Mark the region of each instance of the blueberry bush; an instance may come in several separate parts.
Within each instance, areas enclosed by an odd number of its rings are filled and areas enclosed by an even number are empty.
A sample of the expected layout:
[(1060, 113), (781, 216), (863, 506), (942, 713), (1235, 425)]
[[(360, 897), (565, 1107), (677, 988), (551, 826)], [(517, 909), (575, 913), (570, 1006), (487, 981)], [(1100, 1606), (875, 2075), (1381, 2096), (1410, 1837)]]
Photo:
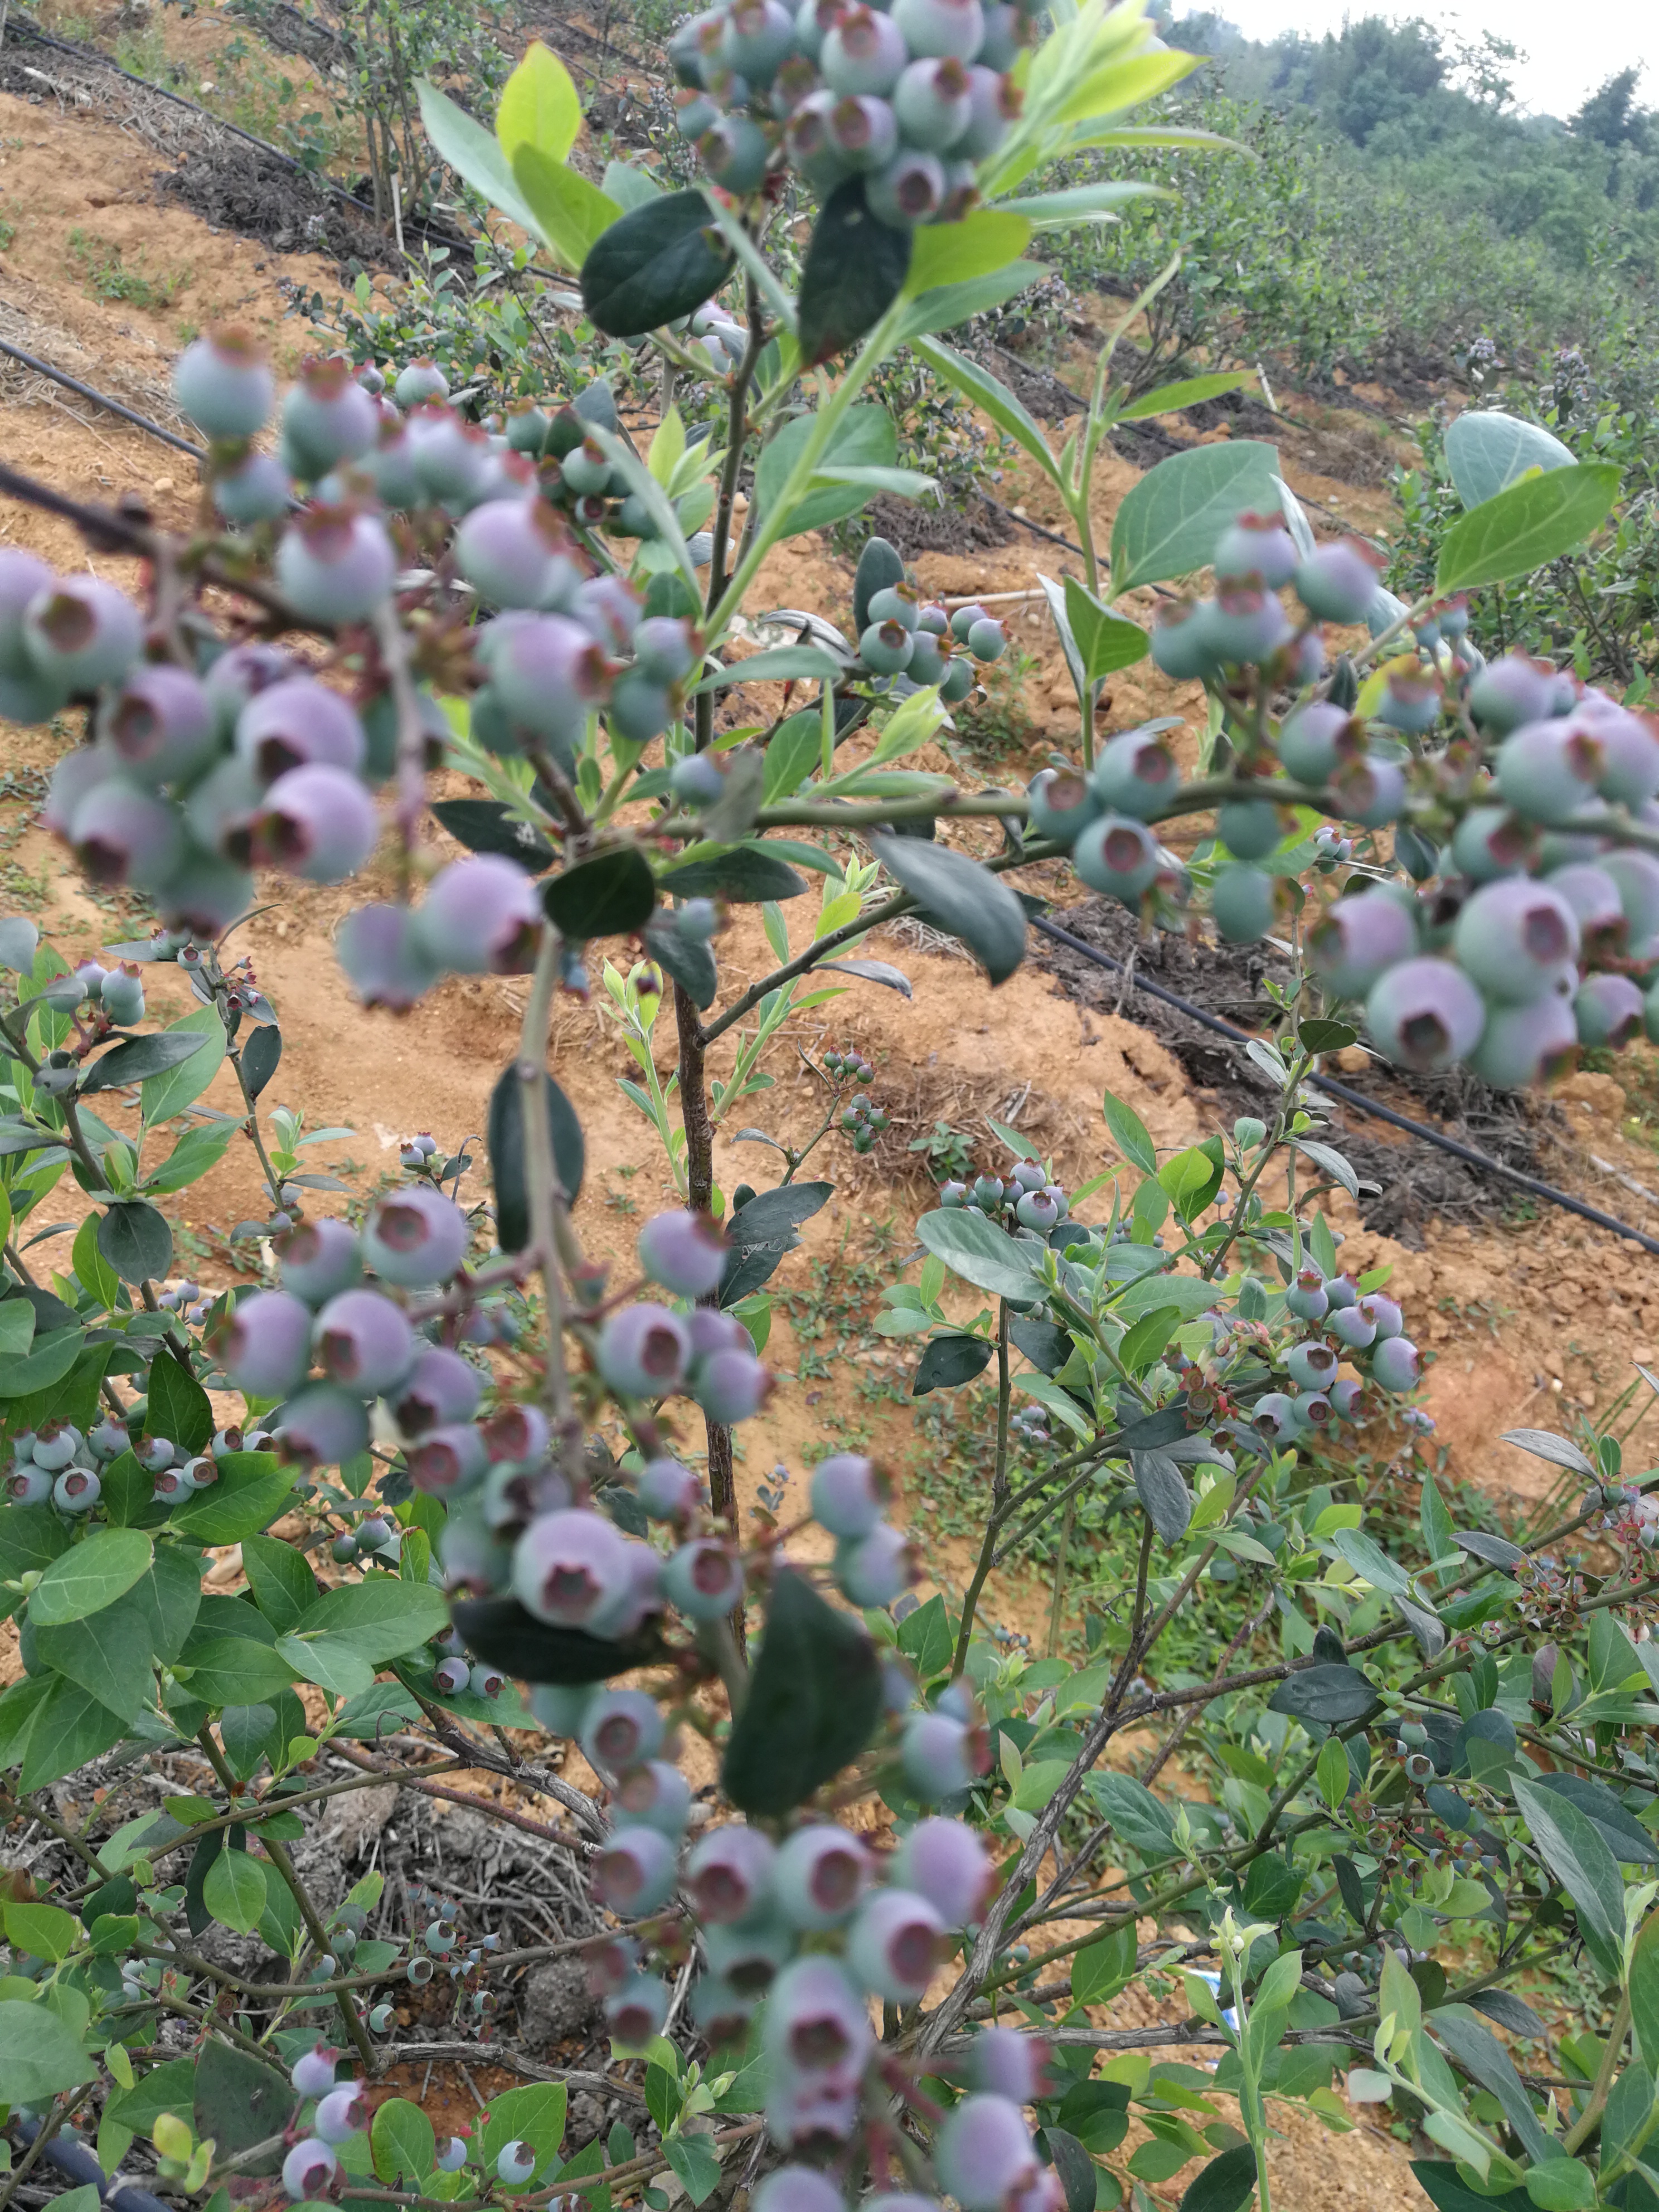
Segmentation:
[[(441, 368), (310, 362), (266, 442), (274, 381), (234, 331), (195, 340), (177, 367), (179, 404), (210, 443), (201, 522), (176, 538), (0, 469), (0, 486), (143, 561), (142, 605), (94, 574), (0, 552), (0, 705), (9, 720), (84, 716), (85, 742), (63, 759), (44, 814), (92, 880), (153, 902), (154, 934), (71, 969), (25, 915), (0, 921), (1, 1583), (21, 1676), (0, 1697), (3, 1810), (30, 1855), (6, 1871), (0, 2093), (11, 2113), (0, 2206), (50, 2172), (143, 2212), (245, 2197), (482, 2210), (744, 2191), (770, 2212), (1092, 2212), (1194, 2169), (1188, 2212), (1269, 2212), (1274, 2116), (1287, 2105), (1341, 2134), (1354, 2103), (1391, 2106), (1446, 2212), (1480, 2204), (1642, 2208), (1659, 2061), (1651, 1478), (1610, 1437), (1514, 1433), (1583, 1485), (1579, 1506), (1528, 1547), (1463, 1528), (1418, 1462), (1419, 1507), (1368, 1531), (1350, 1479), (1361, 1436), (1404, 1468), (1432, 1423), (1413, 1402), (1421, 1360), (1380, 1276), (1355, 1277), (1320, 1199), (1356, 1189), (1304, 1081), (1322, 1056), (1355, 1042), (1408, 1067), (1537, 1082), (1580, 1044), (1659, 1027), (1659, 741), (1650, 722), (1567, 671), (1472, 644), (1468, 595), (1533, 573), (1591, 538), (1610, 514), (1618, 472), (1605, 462), (1533, 469), (1526, 442), (1484, 431), (1480, 495), (1409, 605), (1352, 542), (1316, 545), (1268, 447), (1242, 441), (1182, 453), (1151, 472), (1092, 537), (1090, 487), (1103, 439), (1132, 403), (1104, 349), (1088, 416), (1058, 458), (1012, 394), (937, 335), (1039, 276), (1035, 227), (1101, 211), (1105, 187), (1025, 190), (1035, 170), (1081, 146), (1137, 143), (1124, 115), (1186, 65), (1149, 38), (1139, 0), (1031, 17), (940, 0), (786, 11), (744, 0), (675, 41), (709, 185), (594, 187), (567, 161), (580, 111), (561, 67), (534, 48), (504, 91), (493, 136), (428, 87), (427, 125), (443, 155), (577, 277), (599, 329), (684, 371), (718, 377), (725, 442), (690, 436), (671, 403), (642, 455), (604, 385), (531, 392), (500, 427), (469, 425)], [(732, 1431), (757, 1414), (770, 1283), (835, 1186), (800, 1172), (822, 1145), (868, 1152), (887, 1121), (872, 1067), (849, 1047), (814, 1063), (823, 1113), (804, 1143), (763, 1131), (777, 1180), (717, 1188), (712, 1137), (763, 1109), (768, 1056), (799, 1017), (852, 988), (909, 988), (869, 933), (908, 912), (958, 938), (991, 988), (1018, 969), (1036, 891), (1067, 870), (1159, 927), (1281, 935), (1296, 974), (1263, 1009), (1271, 1115), (1165, 1155), (1109, 1094), (1103, 1173), (1070, 1190), (1018, 1130), (915, 1223), (919, 1280), (890, 1284), (882, 1332), (917, 1346), (920, 1396), (995, 1378), (977, 1563), (958, 1604), (919, 1603), (882, 1471), (845, 1450), (811, 1470), (792, 1523), (781, 1487), (744, 1523)], [(859, 560), (850, 608), (787, 611), (796, 642), (732, 650), (767, 553), (785, 537), (927, 488), (897, 464), (875, 370), (903, 347), (998, 425), (1046, 473), (1084, 532), (1086, 576), (1048, 589), (1078, 695), (1079, 756), (1019, 794), (907, 766), (1005, 648), (975, 604), (926, 601), (884, 539)], [(490, 1196), (465, 1205), (466, 1149), (416, 1136), (360, 1221), (325, 1212), (307, 1147), (340, 1134), (267, 1103), (283, 1015), (228, 944), (256, 870), (346, 882), (380, 852), (391, 895), (350, 912), (337, 936), (368, 1036), (447, 975), (528, 978), (522, 1024), (483, 1109)], [(507, 1775), (556, 1808), (590, 1917), (537, 1947), (463, 1933), (442, 1899), (390, 1917), (375, 1874), (320, 1909), (291, 1851), (320, 1802), (387, 1780)], [(499, 1970), (580, 1951), (619, 2063), (641, 2066), (652, 2135), (565, 2147), (568, 2081), (555, 2069), (507, 2094), (471, 2135), (383, 2094), (399, 1992), (443, 1979), (459, 2033), (485, 2038)], [(620, 1086), (644, 1150), (659, 1145), (681, 1199), (611, 1268), (584, 1248), (585, 1136), (546, 1060), (559, 991), (599, 986), (638, 1079)], [(269, 1269), (217, 1293), (175, 1273), (163, 1202), (234, 1146), (257, 1154)], [(1097, 732), (1101, 687), (1147, 654), (1202, 684), (1200, 773), (1185, 778), (1167, 723)], [(70, 1779), (189, 1747), (213, 1785), (115, 1825), (54, 1795)], [(1000, 1637), (981, 1616), (989, 1574), (1036, 1534), (1054, 1559), (1054, 1652)], [(1080, 1668), (1057, 1655), (1070, 1539), (1129, 1531)], [(768, 256), (775, 180), (792, 163), (822, 198), (797, 291)], [(724, 999), (717, 947), (732, 908), (758, 905), (776, 966)], [(50, 1287), (32, 1223), (67, 1172), (89, 1202)], [(1120, 609), (1136, 587), (1214, 574), (1148, 634)], [(479, 794), (432, 805), (467, 857), (437, 865), (417, 840), (442, 767)], [(538, 1729), (579, 1744), (601, 1793), (592, 1797), (521, 1747)], [(165, 1028), (147, 1015), (147, 971), (171, 963), (198, 1008)], [(1171, 2001), (1151, 2026), (1102, 2009), (1133, 1982)], [(1158, 826), (1200, 813), (1214, 829), (1183, 868)], [(1568, 1975), (1569, 2031), (1515, 1988)], [(694, 1796), (681, 1754), (702, 1738), (718, 1787)], [(786, 685), (782, 712), (744, 720), (746, 686)]]

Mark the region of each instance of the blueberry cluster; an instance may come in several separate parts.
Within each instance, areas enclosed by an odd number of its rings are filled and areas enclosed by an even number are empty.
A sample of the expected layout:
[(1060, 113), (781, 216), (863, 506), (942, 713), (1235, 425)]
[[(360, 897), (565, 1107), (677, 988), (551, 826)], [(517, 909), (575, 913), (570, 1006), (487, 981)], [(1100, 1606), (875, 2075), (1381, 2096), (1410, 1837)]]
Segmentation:
[(862, 178), (866, 204), (882, 223), (902, 231), (934, 220), (959, 220), (976, 203), (975, 166), (998, 149), (1020, 110), (1021, 98), (1010, 73), (1042, 10), (979, 0), (893, 0), (888, 9), (851, 4), (851, 0), (733, 0), (692, 17), (671, 40), (668, 53), (683, 89), (677, 97), (678, 131), (696, 147), (710, 179), (733, 196), (749, 196), (791, 168), (823, 200), (850, 179)]
[(1016, 1164), (1006, 1180), (994, 1175), (981, 1175), (971, 1185), (951, 1179), (939, 1187), (939, 1204), (945, 1208), (969, 1208), (1009, 1226), (1016, 1224), (1046, 1239), (1069, 1215), (1069, 1196), (1061, 1185), (1051, 1180), (1047, 1170), (1038, 1162), (1024, 1159)]
[[(1260, 1394), (1243, 1416), (1220, 1424), (1217, 1433), (1226, 1433), (1249, 1449), (1275, 1449), (1357, 1422), (1365, 1417), (1364, 1380), (1391, 1396), (1409, 1395), (1422, 1377), (1418, 1347), (1403, 1334), (1404, 1318), (1399, 1304), (1377, 1291), (1362, 1294), (1346, 1273), (1328, 1277), (1310, 1264), (1299, 1271), (1284, 1295), (1291, 1333), (1275, 1348), (1273, 1363), (1289, 1387)], [(1359, 1368), (1360, 1376), (1341, 1375), (1343, 1364)]]
[(6, 1479), (6, 1492), (14, 1503), (28, 1505), (51, 1503), (64, 1516), (77, 1521), (94, 1513), (102, 1498), (102, 1468), (131, 1450), (143, 1470), (154, 1477), (154, 1496), (158, 1503), (176, 1504), (219, 1480), (219, 1462), (228, 1455), (271, 1448), (273, 1439), (263, 1431), (245, 1433), (234, 1426), (216, 1432), (207, 1452), (191, 1455), (167, 1437), (144, 1434), (148, 1401), (135, 1400), (122, 1419), (106, 1417), (84, 1433), (70, 1420), (53, 1419), (12, 1438), (14, 1457)]
[(877, 677), (903, 677), (916, 686), (937, 686), (945, 705), (957, 704), (966, 698), (976, 680), (974, 663), (992, 664), (1001, 657), (1007, 643), (1002, 625), (975, 605), (959, 608), (953, 614), (939, 605), (924, 602), (915, 587), (902, 580), (872, 592), (866, 604), (867, 620), (858, 641), (863, 666)]

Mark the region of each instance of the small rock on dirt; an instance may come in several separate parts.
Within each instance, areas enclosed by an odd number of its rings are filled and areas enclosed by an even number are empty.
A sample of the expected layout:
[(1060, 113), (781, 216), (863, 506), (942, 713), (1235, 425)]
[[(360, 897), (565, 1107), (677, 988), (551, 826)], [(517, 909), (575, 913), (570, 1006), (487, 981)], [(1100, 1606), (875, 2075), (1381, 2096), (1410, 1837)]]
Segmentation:
[(326, 1802), (319, 1824), (321, 1834), (347, 1863), (359, 1859), (369, 1850), (391, 1819), (398, 1795), (397, 1784), (389, 1783), (345, 1794)]
[(588, 1991), (584, 1968), (577, 1959), (549, 1960), (529, 1972), (520, 1991), (520, 2027), (526, 2047), (535, 2052), (584, 2032), (597, 2010), (595, 2001)]

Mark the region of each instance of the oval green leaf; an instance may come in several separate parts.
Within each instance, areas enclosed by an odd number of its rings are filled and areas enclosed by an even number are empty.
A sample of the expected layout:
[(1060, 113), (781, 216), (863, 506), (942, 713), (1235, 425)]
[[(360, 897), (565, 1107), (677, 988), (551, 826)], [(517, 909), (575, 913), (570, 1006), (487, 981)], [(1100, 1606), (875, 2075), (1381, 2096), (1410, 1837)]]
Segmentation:
[(81, 1620), (117, 1601), (149, 1571), (153, 1553), (152, 1538), (137, 1529), (121, 1528), (98, 1530), (60, 1556), (45, 1571), (29, 1601), (29, 1618), (37, 1626), (50, 1627)]
[(1527, 575), (1570, 551), (1586, 538), (1607, 518), (1618, 495), (1621, 473), (1612, 463), (1566, 466), (1516, 483), (1466, 514), (1447, 533), (1441, 548), (1434, 588), (1443, 594)]
[(1024, 958), (1027, 930), (1026, 912), (1013, 891), (983, 866), (950, 848), (890, 834), (872, 833), (869, 844), (889, 873), (917, 901), (926, 921), (960, 939), (980, 961), (994, 988), (1013, 974)]
[(799, 295), (799, 337), (803, 368), (815, 368), (846, 350), (877, 323), (904, 288), (913, 253), (913, 234), (891, 228), (877, 219), (866, 206), (863, 178), (855, 176), (840, 184), (823, 204), (808, 247)]
[(580, 283), (584, 305), (592, 321), (608, 336), (637, 337), (702, 306), (729, 276), (735, 264), (698, 191), (683, 191), (647, 202), (625, 214), (602, 234), (581, 265)]
[(1113, 524), (1111, 545), (1113, 597), (1145, 584), (1183, 577), (1209, 566), (1219, 533), (1243, 509), (1271, 512), (1278, 507), (1279, 459), (1275, 447), (1257, 441), (1232, 440), (1170, 456), (1150, 471), (1124, 497)]
[(1465, 411), (1449, 427), (1444, 440), (1445, 459), (1464, 508), (1472, 509), (1499, 494), (1534, 468), (1547, 472), (1576, 465), (1576, 457), (1562, 441), (1546, 430), (1498, 410)]

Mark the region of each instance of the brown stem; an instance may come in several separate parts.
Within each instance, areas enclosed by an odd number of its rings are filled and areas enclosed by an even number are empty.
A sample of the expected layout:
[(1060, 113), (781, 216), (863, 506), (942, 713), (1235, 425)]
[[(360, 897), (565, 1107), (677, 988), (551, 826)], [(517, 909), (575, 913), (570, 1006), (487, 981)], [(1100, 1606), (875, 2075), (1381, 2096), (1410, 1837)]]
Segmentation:
[(1007, 1300), (1000, 1300), (997, 1347), (999, 1379), (998, 1433), (990, 1513), (978, 1560), (964, 1597), (952, 1672), (960, 1676), (965, 1666), (977, 1605), (992, 1565), (997, 1534), (1008, 1510), (1007, 1454), (1011, 1389)]

